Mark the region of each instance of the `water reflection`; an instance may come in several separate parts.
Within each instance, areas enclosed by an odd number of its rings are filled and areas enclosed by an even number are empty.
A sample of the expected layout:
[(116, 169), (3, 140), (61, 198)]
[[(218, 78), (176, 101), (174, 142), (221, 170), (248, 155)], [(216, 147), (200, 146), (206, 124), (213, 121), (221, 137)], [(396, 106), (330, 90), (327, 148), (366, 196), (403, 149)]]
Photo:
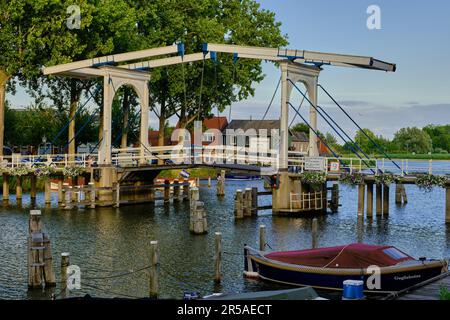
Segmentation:
[[(255, 186), (263, 191), (263, 182), (256, 181), (247, 183), (227, 181), (225, 197), (217, 199), (215, 187), (202, 189), (200, 197), (205, 204), (209, 228), (208, 235), (196, 236), (189, 233), (189, 203), (183, 202), (167, 205), (160, 201), (153, 205), (140, 205), (131, 207), (61, 210), (56, 207), (57, 199), (53, 198), (53, 207), (42, 208), (43, 194), (38, 194), (37, 204), (43, 212), (44, 231), (49, 232), (52, 245), (54, 266), (58, 283), (56, 288), (42, 292), (42, 290), (27, 291), (26, 244), (29, 210), (35, 206), (24, 193), (22, 208), (18, 207), (15, 197), (11, 196), (10, 203), (3, 203), (0, 212), (0, 298), (16, 299), (20, 298), (49, 299), (52, 293), (58, 295), (61, 290), (59, 266), (61, 252), (71, 252), (71, 263), (80, 266), (82, 274), (82, 290), (71, 292), (69, 296), (82, 296), (86, 294), (105, 297), (148, 297), (149, 276), (146, 270), (123, 277), (112, 276), (137, 270), (150, 264), (150, 241), (158, 239), (160, 250), (160, 297), (182, 298), (183, 292), (199, 291), (202, 295), (216, 291), (229, 292), (282, 288), (282, 286), (242, 278), (244, 243), (258, 248), (259, 235), (258, 230), (260, 224), (266, 225), (267, 242), (273, 250), (293, 250), (310, 248), (312, 241), (312, 217), (280, 217), (268, 215), (265, 211), (258, 217), (235, 221), (233, 211), (235, 190)], [(392, 202), (390, 216), (367, 218), (357, 218), (356, 190), (341, 185), (341, 207), (339, 213), (318, 217), (318, 246), (332, 246), (358, 242), (395, 245), (401, 249), (417, 257), (422, 256), (437, 258), (450, 255), (450, 227), (444, 224), (444, 200), (442, 192), (437, 191), (427, 194), (413, 186), (408, 186), (409, 203), (405, 206), (393, 206), (395, 197), (391, 197)], [(214, 283), (214, 234), (217, 230), (222, 232), (223, 256), (222, 274), (224, 278), (219, 286)], [(270, 205), (270, 197), (260, 197), (260, 206)]]

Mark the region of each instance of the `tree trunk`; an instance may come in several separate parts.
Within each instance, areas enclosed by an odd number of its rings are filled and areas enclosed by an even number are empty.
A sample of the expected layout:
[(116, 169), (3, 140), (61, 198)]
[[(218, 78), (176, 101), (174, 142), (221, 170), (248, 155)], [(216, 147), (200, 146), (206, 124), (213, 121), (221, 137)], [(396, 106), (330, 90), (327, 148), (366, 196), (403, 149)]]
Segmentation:
[(76, 125), (76, 121), (75, 117), (76, 111), (79, 101), (80, 91), (77, 87), (77, 81), (72, 79), (70, 86), (70, 98), (69, 119), (70, 123), (68, 129), (68, 147), (69, 161), (73, 163), (75, 159), (76, 149), (75, 129)]
[(129, 113), (129, 107), (130, 105), (129, 100), (130, 96), (129, 92), (126, 88), (124, 91), (124, 95), (122, 104), (123, 110), (123, 128), (121, 140), (121, 149), (124, 149), (128, 147), (128, 133)]
[[(158, 142), (158, 146), (164, 146), (165, 144), (165, 135), (166, 119), (163, 113), (161, 111), (161, 114), (159, 118), (159, 123)], [(158, 163), (159, 165), (163, 165), (164, 163), (164, 161), (160, 159), (158, 159)], [(163, 152), (159, 152), (159, 155), (161, 156), (165, 153)], [(161, 110), (163, 110), (162, 107)]]
[(0, 156), (3, 156), (4, 138), (4, 125), (5, 115), (6, 95), (6, 85), (9, 78), (4, 71), (0, 70)]

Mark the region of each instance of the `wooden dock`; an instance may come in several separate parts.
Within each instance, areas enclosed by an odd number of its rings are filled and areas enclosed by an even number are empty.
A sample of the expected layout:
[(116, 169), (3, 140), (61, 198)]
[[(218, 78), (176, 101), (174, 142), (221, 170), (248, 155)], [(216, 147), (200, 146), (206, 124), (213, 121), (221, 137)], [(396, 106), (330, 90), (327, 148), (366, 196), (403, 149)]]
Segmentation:
[(440, 300), (440, 291), (443, 286), (450, 290), (450, 271), (439, 276), (429, 280), (421, 283), (415, 286), (405, 290), (389, 296), (385, 299), (392, 300)]

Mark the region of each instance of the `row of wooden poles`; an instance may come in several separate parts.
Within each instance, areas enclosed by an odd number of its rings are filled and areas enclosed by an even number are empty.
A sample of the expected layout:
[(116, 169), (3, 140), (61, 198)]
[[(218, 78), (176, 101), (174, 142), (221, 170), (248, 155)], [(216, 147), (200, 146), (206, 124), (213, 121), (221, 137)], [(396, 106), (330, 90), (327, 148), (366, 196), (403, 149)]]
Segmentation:
[[(150, 246), (151, 268), (149, 285), (150, 289), (150, 297), (157, 297), (159, 293), (158, 280), (158, 262), (159, 260), (158, 241), (152, 241)], [(224, 254), (222, 242), (222, 232), (216, 232), (214, 239), (214, 281), (217, 283), (221, 283), (223, 274), (222, 271), (222, 259)], [(266, 237), (266, 225), (259, 225), (259, 250), (264, 252), (268, 245)], [(318, 219), (313, 217), (312, 224), (312, 228), (311, 237), (312, 235), (311, 247), (314, 249), (318, 247)]]
[[(3, 179), (2, 198), (4, 202), (8, 202), (10, 198), (10, 174), (3, 173), (2, 177)], [(24, 179), (28, 176), (16, 176), (16, 198), (19, 202), (23, 197), (23, 185)], [(35, 200), (37, 196), (37, 175), (29, 175), (30, 183), (30, 199)], [(45, 187), (46, 198), (47, 200), (47, 194), (49, 195), (51, 191), (50, 188), (50, 182), (47, 178), (44, 183)]]
[[(358, 210), (357, 212), (359, 216), (363, 216), (365, 207), (366, 205), (366, 213), (367, 217), (373, 217), (373, 211), (374, 207), (373, 203), (374, 195), (374, 183), (364, 183), (358, 185)], [(390, 186), (386, 184), (376, 184), (375, 191), (376, 191), (375, 195), (376, 203), (375, 207), (377, 216), (385, 215), (389, 215), (390, 207), (389, 208), (390, 201), (389, 194), (390, 190)], [(403, 184), (396, 184), (395, 203), (398, 204), (406, 204), (408, 201), (406, 192), (405, 188)], [(366, 199), (366, 192), (367, 194), (367, 202)]]
[[(31, 210), (29, 220), (28, 255), (28, 284), (29, 288), (41, 288), (56, 285), (55, 274), (53, 268), (53, 261), (51, 252), (50, 241), (48, 235), (42, 232), (41, 210)], [(157, 297), (159, 292), (158, 278), (159, 256), (158, 241), (150, 241), (150, 262), (149, 293), (150, 297)], [(222, 244), (222, 233), (216, 231), (214, 241), (214, 281), (219, 284), (222, 279), (222, 259), (223, 255)], [(67, 293), (67, 271), (70, 264), (70, 254), (64, 251), (61, 255), (61, 296), (65, 297)], [(264, 251), (267, 246), (266, 233), (266, 225), (259, 225), (259, 250)], [(316, 217), (312, 222), (312, 248), (317, 248), (318, 242), (318, 222)], [(193, 188), (192, 194), (196, 194), (199, 189)], [(194, 198), (193, 203), (198, 202)]]

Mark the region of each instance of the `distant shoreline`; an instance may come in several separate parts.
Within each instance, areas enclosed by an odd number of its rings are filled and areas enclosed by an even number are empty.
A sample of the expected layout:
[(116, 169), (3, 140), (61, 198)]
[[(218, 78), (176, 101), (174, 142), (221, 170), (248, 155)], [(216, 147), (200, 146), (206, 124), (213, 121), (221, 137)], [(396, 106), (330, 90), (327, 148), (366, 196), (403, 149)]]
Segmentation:
[[(424, 154), (388, 154), (390, 158), (394, 159), (423, 160), (450, 160), (450, 154), (430, 154), (432, 155)], [(370, 158), (375, 159), (375, 158), (379, 159), (388, 158), (384, 155), (369, 155)], [(353, 154), (346, 154), (341, 156), (344, 158), (349, 157), (349, 158), (353, 158), (356, 156)]]

